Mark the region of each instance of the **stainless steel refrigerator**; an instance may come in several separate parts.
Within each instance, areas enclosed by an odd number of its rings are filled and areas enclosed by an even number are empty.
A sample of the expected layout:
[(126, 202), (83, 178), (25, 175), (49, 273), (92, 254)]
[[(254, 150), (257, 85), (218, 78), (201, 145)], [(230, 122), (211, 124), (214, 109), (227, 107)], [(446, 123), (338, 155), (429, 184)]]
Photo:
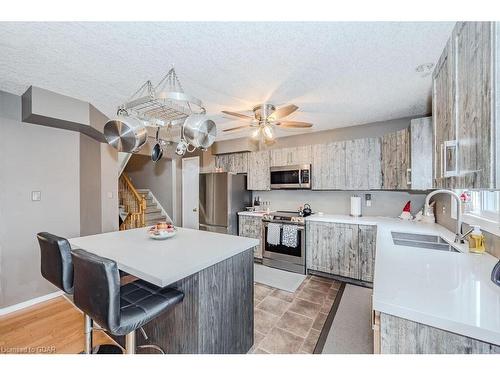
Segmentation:
[(238, 223), (237, 212), (244, 211), (246, 207), (251, 205), (251, 192), (246, 190), (246, 175), (234, 174), (224, 172), (222, 173), (201, 173), (199, 179), (200, 183), (199, 192), (199, 220), (200, 230), (237, 235), (238, 233)]

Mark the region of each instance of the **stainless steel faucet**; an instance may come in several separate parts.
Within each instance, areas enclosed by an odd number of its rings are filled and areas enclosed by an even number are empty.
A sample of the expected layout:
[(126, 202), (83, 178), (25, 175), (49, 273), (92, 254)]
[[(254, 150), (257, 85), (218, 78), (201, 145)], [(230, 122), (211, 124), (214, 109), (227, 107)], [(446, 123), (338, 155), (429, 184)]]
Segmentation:
[(431, 208), (429, 203), (431, 198), (435, 195), (442, 193), (448, 194), (456, 199), (457, 203), (457, 223), (454, 243), (464, 243), (464, 236), (462, 235), (462, 231), (461, 208), (461, 200), (459, 195), (453, 191), (444, 189), (443, 189), (433, 191), (426, 196), (424, 210), (424, 216), (431, 216)]

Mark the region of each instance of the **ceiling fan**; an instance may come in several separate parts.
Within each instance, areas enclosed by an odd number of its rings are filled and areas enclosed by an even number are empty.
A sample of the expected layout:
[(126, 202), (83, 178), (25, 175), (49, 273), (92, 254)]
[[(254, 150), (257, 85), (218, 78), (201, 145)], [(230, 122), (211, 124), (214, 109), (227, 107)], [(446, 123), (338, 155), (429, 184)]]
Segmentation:
[(281, 120), (284, 118), (295, 112), (299, 108), (297, 106), (292, 104), (277, 108), (273, 104), (266, 103), (255, 106), (252, 110), (255, 113), (253, 117), (245, 114), (228, 111), (222, 111), (224, 114), (240, 118), (248, 121), (248, 124), (227, 129), (224, 129), (223, 132), (231, 132), (249, 129), (254, 129), (251, 136), (256, 139), (261, 138), (267, 143), (273, 143), (275, 135), (275, 128), (283, 129), (300, 128), (310, 128), (314, 125), (306, 122)]

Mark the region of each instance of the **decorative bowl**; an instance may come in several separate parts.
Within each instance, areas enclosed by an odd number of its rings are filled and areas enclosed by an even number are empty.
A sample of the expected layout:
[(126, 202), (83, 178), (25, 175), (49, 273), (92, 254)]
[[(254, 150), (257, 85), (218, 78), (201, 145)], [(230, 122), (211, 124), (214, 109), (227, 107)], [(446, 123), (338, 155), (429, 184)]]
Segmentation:
[(175, 236), (177, 231), (178, 230), (174, 228), (174, 229), (170, 231), (164, 230), (159, 230), (151, 231), (151, 229), (148, 233), (150, 238), (157, 240), (164, 240)]

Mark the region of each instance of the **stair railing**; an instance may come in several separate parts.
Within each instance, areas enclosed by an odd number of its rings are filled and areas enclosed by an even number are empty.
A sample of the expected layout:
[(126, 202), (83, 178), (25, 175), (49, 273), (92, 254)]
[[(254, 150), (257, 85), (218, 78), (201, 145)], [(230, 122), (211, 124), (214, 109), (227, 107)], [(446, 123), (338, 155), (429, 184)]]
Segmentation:
[(139, 193), (133, 185), (129, 177), (123, 172), (119, 178), (119, 202), (124, 208), (127, 213), (126, 217), (120, 226), (120, 230), (123, 230), (137, 228), (145, 226), (145, 222), (146, 200), (144, 196)]

